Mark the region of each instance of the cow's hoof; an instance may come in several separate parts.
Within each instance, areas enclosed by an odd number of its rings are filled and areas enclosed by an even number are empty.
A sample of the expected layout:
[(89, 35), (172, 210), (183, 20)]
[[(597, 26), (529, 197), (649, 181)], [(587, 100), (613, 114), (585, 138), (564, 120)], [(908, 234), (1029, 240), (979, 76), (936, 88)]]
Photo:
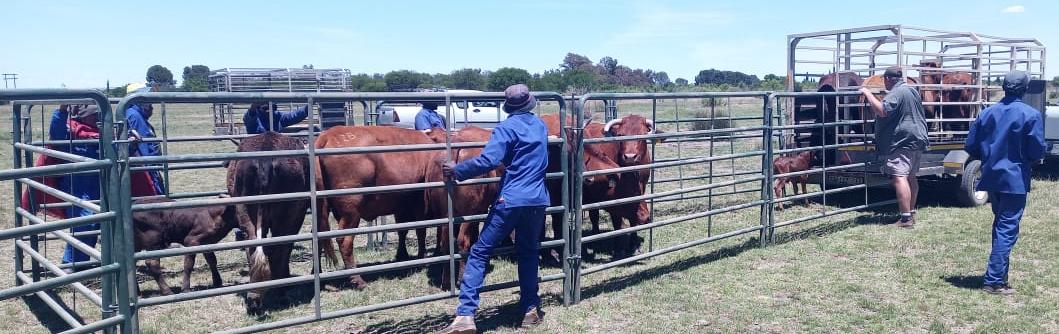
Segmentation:
[(367, 282), (365, 281), (358, 275), (359, 276), (355, 276), (351, 277), (350, 282), (351, 283), (353, 288), (357, 290), (362, 290), (367, 287)]

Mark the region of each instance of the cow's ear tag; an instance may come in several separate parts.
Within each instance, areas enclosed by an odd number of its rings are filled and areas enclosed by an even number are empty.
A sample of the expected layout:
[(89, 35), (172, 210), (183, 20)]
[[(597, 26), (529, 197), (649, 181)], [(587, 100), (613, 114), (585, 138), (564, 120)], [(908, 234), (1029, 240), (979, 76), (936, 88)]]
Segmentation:
[(616, 187), (616, 181), (612, 180), (611, 181), (610, 179), (608, 184), (610, 188), (612, 188)]

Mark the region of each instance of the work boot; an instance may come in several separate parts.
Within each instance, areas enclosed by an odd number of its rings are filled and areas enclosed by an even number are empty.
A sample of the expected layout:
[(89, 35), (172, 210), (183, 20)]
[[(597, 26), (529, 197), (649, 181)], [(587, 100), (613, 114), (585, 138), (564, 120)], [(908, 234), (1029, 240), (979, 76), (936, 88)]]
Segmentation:
[(539, 308), (535, 307), (525, 314), (521, 326), (521, 328), (525, 329), (537, 326), (542, 322), (543, 314), (539, 310)]
[(1007, 284), (1002, 284), (998, 285), (985, 285), (983, 288), (984, 291), (990, 294), (999, 295), (1011, 295), (1015, 294), (1015, 290)]
[(456, 316), (452, 323), (447, 327), (436, 333), (438, 334), (473, 334), (477, 332), (477, 331), (473, 316)]

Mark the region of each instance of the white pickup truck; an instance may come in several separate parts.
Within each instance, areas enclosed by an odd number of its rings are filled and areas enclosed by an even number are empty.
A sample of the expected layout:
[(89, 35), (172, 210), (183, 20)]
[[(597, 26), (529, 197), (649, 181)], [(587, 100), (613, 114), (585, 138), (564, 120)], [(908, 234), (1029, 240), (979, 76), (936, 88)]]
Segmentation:
[[(492, 128), (498, 123), (506, 119), (507, 114), (501, 110), (502, 101), (461, 100), (452, 102), (451, 106), (439, 105), (436, 112), (447, 118), (450, 126), (458, 128), (470, 125), (486, 128)], [(384, 102), (376, 109), (378, 113), (377, 124), (381, 125), (408, 128), (414, 128), (415, 117), (422, 108), (419, 104), (400, 103), (391, 105)], [(450, 90), (447, 92), (460, 93), (478, 93), (481, 91), (467, 90)], [(451, 108), (451, 117), (446, 116)]]

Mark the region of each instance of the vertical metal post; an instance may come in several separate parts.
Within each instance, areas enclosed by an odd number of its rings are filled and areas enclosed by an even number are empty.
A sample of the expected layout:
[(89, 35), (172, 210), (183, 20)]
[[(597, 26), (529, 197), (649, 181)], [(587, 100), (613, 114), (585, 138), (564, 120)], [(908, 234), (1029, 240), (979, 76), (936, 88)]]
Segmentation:
[[(455, 257), (456, 252), (455, 247), (455, 233), (453, 229), (457, 227), (454, 223), (453, 195), (455, 188), (455, 181), (446, 179), (445, 185), (447, 200), (447, 212), (449, 259), (450, 294), (454, 296), (458, 294), (457, 287), (457, 281)], [(445, 130), (446, 150), (445, 148), (446, 161), (453, 161), (451, 132), (454, 125), (449, 127)], [(452, 123), (451, 97), (449, 93), (445, 93), (446, 119)]]
[[(104, 242), (109, 241), (115, 256), (104, 255), (104, 263), (116, 262), (120, 264), (116, 282), (116, 300), (118, 313), (126, 317), (123, 322), (122, 333), (138, 333), (138, 308), (134, 307), (138, 298), (137, 292), (138, 288), (135, 272), (134, 245), (131, 217), (131, 185), (129, 157), (129, 145), (127, 138), (124, 107), (127, 103), (119, 103), (118, 108), (112, 112), (108, 101), (102, 100), (99, 108), (104, 111), (104, 120), (100, 142), (100, 148), (104, 157), (113, 160), (109, 173), (104, 173), (107, 177), (104, 181), (108, 186), (107, 196), (101, 197), (105, 209), (116, 213), (112, 235), (104, 236)], [(122, 140), (116, 145), (112, 143), (115, 138)], [(114, 132), (114, 123), (118, 125), (119, 132)]]
[[(12, 138), (24, 142), (31, 142), (33, 137), (31, 120), (32, 110), (32, 104), (21, 117), (18, 123), (20, 135)], [(39, 281), (42, 271), (41, 264), (31, 257), (31, 277), (33, 281)], [(39, 252), (41, 251), (39, 242), (41, 238), (37, 235), (30, 235), (30, 245), (33, 250)], [(32, 152), (24, 151), (21, 158), (24, 164), (32, 164), (34, 161)], [(21, 113), (22, 104), (18, 103), (13, 103), (13, 110), (17, 112)], [(35, 203), (33, 196), (29, 196), (31, 209), (43, 203)], [(43, 122), (43, 105), (42, 108), (42, 136), (46, 131)], [(15, 181), (14, 185), (21, 188), (21, 182)], [(13, 149), (12, 153), (18, 156), (18, 149)], [(19, 199), (20, 193), (14, 198)], [(22, 217), (16, 214), (17, 219)]]
[[(161, 111), (162, 143), (161, 147), (162, 155), (168, 155), (168, 147), (167, 124), (167, 115), (166, 102), (160, 103)], [(167, 198), (171, 192), (170, 171), (168, 162), (163, 162), (163, 182), (164, 194)]]
[(771, 102), (774, 97), (770, 94), (764, 97), (763, 116), (762, 124), (764, 127), (762, 137), (762, 147), (764, 151), (761, 162), (761, 170), (764, 177), (762, 180), (761, 195), (763, 202), (761, 209), (760, 222), (762, 230), (759, 234), (760, 245), (765, 246), (774, 242), (774, 222), (772, 218), (772, 214), (774, 210), (773, 194), (771, 190), (771, 186), (774, 182), (774, 176), (771, 162), (773, 153), (772, 140), (773, 142), (772, 123), (772, 115)]
[[(681, 129), (680, 109), (675, 100), (674, 101), (675, 112), (676, 128), (676, 132), (680, 133)], [(683, 189), (684, 185), (683, 164), (677, 166), (678, 176), (678, 185), (679, 189)], [(678, 140), (676, 144), (677, 148), (677, 160), (682, 160), (682, 141)], [(683, 192), (679, 195), (681, 205), (684, 204), (683, 200), (685, 196)], [(712, 104), (712, 97), (711, 102)], [(686, 107), (686, 101), (685, 104)]]
[(317, 123), (317, 116), (313, 113), (314, 105), (314, 101), (311, 95), (307, 100), (307, 109), (309, 120), (307, 135), (308, 141), (306, 148), (308, 153), (309, 165), (309, 182), (310, 202), (312, 245), (314, 298), (313, 301), (314, 317), (318, 320), (321, 316), (321, 286), (320, 275), (321, 271), (320, 256), (319, 226), (317, 188), (316, 178), (317, 178), (318, 161), (315, 154), (315, 133), (314, 128)]
[[(652, 132), (656, 132), (658, 124), (656, 121), (657, 113), (657, 98), (652, 98), (651, 113), (651, 119), (654, 125)], [(655, 191), (654, 179), (655, 181), (655, 168), (650, 168), (650, 189), (652, 195)], [(653, 252), (654, 248), (653, 237), (654, 228), (653, 227), (649, 229), (649, 252)], [(651, 161), (654, 162), (656, 141), (651, 139), (651, 153), (652, 157)], [(654, 207), (654, 200), (651, 200), (649, 208), (650, 218), (651, 216), (653, 221), (655, 212)]]
[[(716, 101), (715, 97), (710, 97), (709, 100), (710, 113), (709, 114), (710, 126), (709, 130), (714, 130), (715, 128), (716, 115), (715, 111)], [(707, 181), (708, 184), (713, 184), (714, 165), (714, 161), (712, 160), (707, 163), (708, 168)], [(715, 152), (714, 133), (708, 136), (709, 141), (708, 148), (709, 157), (713, 157)], [(707, 192), (708, 193), (707, 202), (707, 210), (713, 210), (713, 198), (714, 189), (710, 188)], [(707, 237), (712, 236), (712, 224), (714, 215), (709, 215), (707, 218)]]
[[(567, 294), (573, 305), (581, 301), (581, 290), (580, 286), (582, 243), (581, 223), (583, 219), (582, 201), (584, 160), (583, 155), (584, 151), (583, 134), (585, 122), (583, 109), (585, 101), (584, 97), (579, 101), (574, 101), (575, 124), (572, 124), (570, 134), (564, 130), (561, 134), (565, 141), (574, 145), (563, 145), (563, 154), (564, 160), (569, 155), (567, 167), (570, 175), (567, 179), (570, 183), (572, 190), (564, 204), (572, 207), (567, 211), (573, 214), (572, 219), (564, 221), (568, 234), (568, 247), (567, 261), (569, 261), (569, 272), (566, 276), (570, 281), (570, 290)], [(563, 127), (565, 116), (560, 111), (560, 122)], [(573, 138), (567, 138), (571, 134)], [(568, 152), (570, 148), (574, 152)]]
[[(572, 216), (571, 211), (572, 209), (570, 181), (572, 180), (568, 154), (569, 141), (566, 129), (567, 123), (567, 116), (564, 112), (563, 107), (564, 102), (558, 100), (559, 106), (558, 114), (559, 122), (559, 136), (562, 140), (560, 147), (560, 167), (563, 174), (562, 182), (560, 187), (561, 191), (561, 203), (564, 208), (562, 215), (562, 238), (564, 239), (562, 269), (564, 274), (563, 287), (563, 305), (568, 306), (577, 302), (574, 298), (575, 286), (574, 264), (571, 255), (580, 255), (572, 252), (574, 245), (573, 234), (569, 226), (575, 225), (571, 221)], [(571, 103), (576, 104), (571, 96)], [(552, 225), (556, 224), (553, 220)]]
[[(22, 142), (22, 127), (24, 123), (22, 118), (21, 105), (16, 103), (13, 107), (12, 124), (12, 152), (13, 160), (12, 169), (19, 169), (23, 167), (20, 151), (14, 144)], [(21, 249), (12, 243), (14, 249), (15, 273), (21, 273), (23, 270), (23, 263), (24, 255)], [(13, 183), (13, 203), (20, 203), (19, 199), (21, 198), (22, 188), (22, 183), (16, 180)], [(14, 227), (17, 228), (23, 226), (23, 219), (21, 215), (14, 213)], [(16, 274), (14, 280), (15, 285), (22, 285), (21, 281)], [(35, 211), (30, 208), (23, 208), (31, 211)], [(21, 204), (13, 204), (18, 208)], [(36, 275), (36, 270), (33, 274)]]

